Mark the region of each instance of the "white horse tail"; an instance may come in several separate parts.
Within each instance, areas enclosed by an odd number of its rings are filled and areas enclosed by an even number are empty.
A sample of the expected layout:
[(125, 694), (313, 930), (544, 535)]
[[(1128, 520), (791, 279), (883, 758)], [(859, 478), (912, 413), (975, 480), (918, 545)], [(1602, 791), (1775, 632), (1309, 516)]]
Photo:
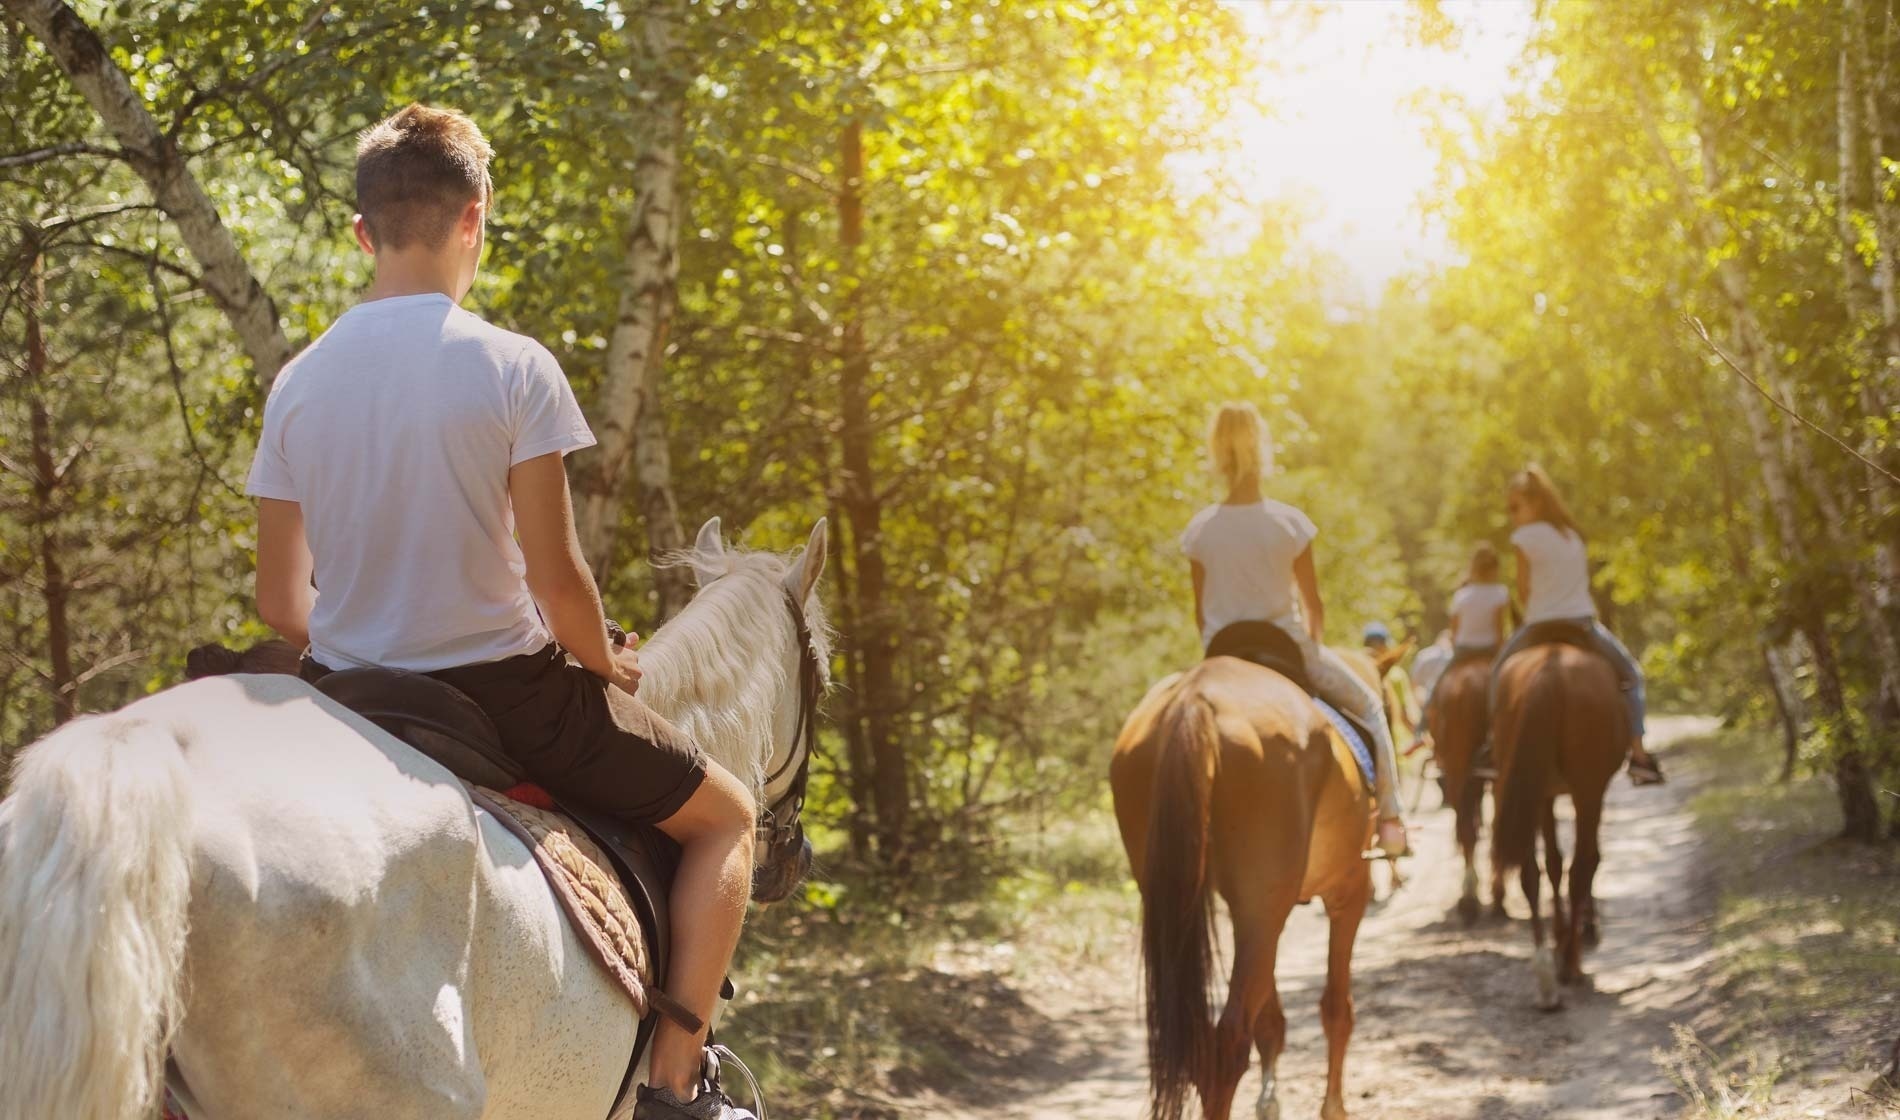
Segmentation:
[(103, 716), (74, 722), (22, 752), (10, 795), (0, 802), (0, 1072), (0, 1120), (125, 1120), (152, 1115), (162, 1091), (165, 1054), (181, 1013), (181, 975), (186, 939), (192, 835), (189, 775), (178, 741), (165, 725)]

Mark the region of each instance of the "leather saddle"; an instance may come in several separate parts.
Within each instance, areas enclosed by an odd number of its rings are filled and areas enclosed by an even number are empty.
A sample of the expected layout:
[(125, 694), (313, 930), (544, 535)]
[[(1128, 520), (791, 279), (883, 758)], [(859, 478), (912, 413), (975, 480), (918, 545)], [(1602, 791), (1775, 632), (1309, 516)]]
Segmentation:
[(1593, 654), (1598, 654), (1598, 646), (1589, 629), (1569, 620), (1548, 620), (1528, 624), (1524, 627), (1523, 636), (1516, 652), (1547, 644), (1563, 644), (1572, 646)]
[[(573, 820), (609, 857), (642, 926), (656, 978), (666, 977), (670, 945), (669, 894), (679, 857), (678, 844), (653, 827), (633, 824), (553, 796), (529, 780), (523, 768), (503, 751), (498, 731), (485, 712), (468, 696), (447, 683), (419, 673), (379, 668), (359, 668), (330, 672), (313, 684), (319, 691), (427, 755), (461, 779), (537, 807), (552, 808)], [(658, 1002), (640, 1024), (628, 1073), (630, 1079), (659, 1021)]]
[[(1321, 699), (1312, 687), (1300, 645), (1279, 626), (1264, 621), (1244, 621), (1229, 625), (1217, 632), (1206, 648), (1205, 657), (1230, 656), (1254, 663), (1279, 674), (1316, 699)], [(1335, 707), (1341, 717), (1358, 731), (1368, 745), (1377, 742), (1366, 723), (1351, 713)]]

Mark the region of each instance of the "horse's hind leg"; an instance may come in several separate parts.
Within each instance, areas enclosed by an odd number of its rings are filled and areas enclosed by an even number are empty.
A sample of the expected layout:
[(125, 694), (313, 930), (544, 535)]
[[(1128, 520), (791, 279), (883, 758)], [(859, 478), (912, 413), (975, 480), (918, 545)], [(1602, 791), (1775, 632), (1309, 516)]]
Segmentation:
[(1554, 798), (1544, 809), (1542, 828), (1545, 856), (1545, 869), (1551, 889), (1552, 933), (1556, 951), (1562, 956), (1570, 933), (1563, 890), (1564, 853), (1561, 847), (1555, 810)]
[(1255, 1109), (1255, 1117), (1277, 1117), (1276, 1061), (1284, 1045), (1285, 1021), (1275, 977), (1278, 944), (1299, 884), (1265, 884), (1256, 877), (1229, 898), (1235, 949), (1234, 962), (1226, 1003), (1216, 1028), (1214, 1066), (1202, 1091), (1205, 1114), (1211, 1120), (1224, 1120), (1231, 1112), (1234, 1095), (1246, 1070), (1248, 1045), (1257, 1047), (1263, 1062), (1263, 1090)]
[(1464, 873), (1458, 912), (1466, 928), (1475, 924), (1481, 912), (1481, 907), (1478, 897), (1478, 876), (1476, 864), (1476, 849), (1479, 818), (1482, 812), (1482, 784), (1468, 777), (1460, 794), (1455, 812), (1455, 829), (1456, 839), (1464, 859)]
[(1529, 855), (1519, 870), (1521, 887), (1529, 905), (1534, 948), (1533, 957), (1533, 971), (1537, 989), (1537, 1005), (1544, 1010), (1554, 1010), (1562, 1004), (1558, 988), (1555, 955), (1546, 943), (1546, 934), (1540, 900), (1540, 868), (1537, 861), (1536, 844), (1532, 843)]
[(1253, 1018), (1253, 1037), (1262, 1065), (1262, 1088), (1254, 1110), (1255, 1120), (1280, 1120), (1280, 1109), (1277, 1097), (1277, 1061), (1284, 1048), (1286, 1033), (1286, 1020), (1274, 973), (1277, 954), (1277, 939), (1269, 946), (1263, 966), (1266, 982), (1266, 1000)]
[(1370, 878), (1368, 874), (1338, 895), (1324, 899), (1329, 919), (1329, 944), (1327, 977), (1320, 1008), (1328, 1049), (1328, 1073), (1326, 1094), (1320, 1113), (1322, 1120), (1346, 1120), (1343, 1087), (1344, 1063), (1355, 1019), (1351, 972), (1352, 955), (1357, 933), (1370, 897)]
[(1596, 946), (1598, 934), (1593, 887), (1594, 877), (1600, 861), (1599, 831), (1603, 806), (1598, 798), (1576, 798), (1576, 852), (1572, 867), (1570, 884), (1572, 931), (1567, 944), (1560, 978), (1567, 983), (1582, 982), (1581, 952), (1583, 948)]
[[(1505, 901), (1505, 878), (1501, 870), (1494, 865), (1491, 870), (1490, 895), (1493, 917), (1502, 921), (1508, 917)], [(1474, 846), (1476, 832), (1482, 821), (1483, 811), (1483, 796), (1481, 791), (1474, 813)], [(1493, 790), (1493, 812), (1495, 813), (1496, 799), (1495, 790)]]

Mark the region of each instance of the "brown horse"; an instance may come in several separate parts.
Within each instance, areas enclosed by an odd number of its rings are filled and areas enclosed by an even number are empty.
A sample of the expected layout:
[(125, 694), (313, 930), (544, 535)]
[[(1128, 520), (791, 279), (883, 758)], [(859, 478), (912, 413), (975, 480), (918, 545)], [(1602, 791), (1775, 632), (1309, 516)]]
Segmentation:
[[(1467, 927), (1476, 922), (1480, 912), (1476, 848), (1483, 815), (1484, 780), (1471, 778), (1472, 762), (1486, 732), (1486, 695), (1491, 667), (1490, 657), (1470, 657), (1459, 660), (1446, 670), (1433, 690), (1430, 720), (1434, 759), (1444, 779), (1446, 796), (1455, 811), (1455, 836), (1464, 858), (1465, 868), (1458, 910)], [(1489, 893), (1495, 914), (1504, 915), (1503, 873), (1493, 866)]]
[[(1501, 668), (1492, 740), (1499, 773), (1493, 843), (1494, 866), (1501, 875), (1517, 868), (1531, 910), (1538, 1006), (1550, 1011), (1562, 1005), (1558, 985), (1582, 980), (1581, 951), (1597, 938), (1593, 883), (1599, 860), (1599, 831), (1607, 786), (1623, 762), (1628, 739), (1623, 697), (1611, 666), (1595, 654), (1567, 645), (1541, 645), (1515, 654)], [(1556, 839), (1555, 798), (1568, 794), (1575, 810), (1575, 852), (1570, 881), (1571, 902), (1567, 916), (1562, 897), (1562, 855)], [(1545, 840), (1545, 862), (1551, 884), (1555, 953), (1547, 946), (1540, 908), (1536, 843), (1540, 830)]]
[[(1372, 890), (1368, 863), (1361, 857), (1372, 833), (1372, 795), (1347, 745), (1305, 693), (1280, 674), (1235, 657), (1215, 657), (1155, 685), (1130, 716), (1114, 747), (1111, 782), (1120, 830), (1143, 900), (1143, 948), (1152, 1117), (1179, 1120), (1189, 1088), (1196, 1089), (1209, 1120), (1226, 1120), (1252, 1044), (1260, 1054), (1265, 1073), (1256, 1117), (1278, 1118), (1276, 1063), (1285, 1041), (1286, 1025), (1274, 975), (1278, 941), (1292, 907), (1315, 897), (1322, 898), (1330, 920), (1328, 974), (1320, 1009), (1328, 1045), (1328, 1080), (1322, 1118), (1344, 1120), (1343, 1065), (1354, 1016), (1350, 973), (1352, 948)], [(1208, 990), (1214, 957), (1213, 904), (1215, 891), (1226, 901), (1233, 925), (1234, 963), (1221, 1016), (1213, 1021)], [(1354, 661), (1370, 685), (1378, 682), (1363, 659)]]

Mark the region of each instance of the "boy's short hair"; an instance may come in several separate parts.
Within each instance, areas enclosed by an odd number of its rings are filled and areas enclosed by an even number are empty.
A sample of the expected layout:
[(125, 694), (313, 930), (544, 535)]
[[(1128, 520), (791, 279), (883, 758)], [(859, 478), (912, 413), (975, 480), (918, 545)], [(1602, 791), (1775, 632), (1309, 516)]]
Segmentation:
[(413, 104), (367, 129), (358, 137), (356, 173), (357, 204), (372, 241), (379, 248), (399, 249), (418, 242), (432, 249), (445, 242), (465, 207), (472, 201), (487, 201), (493, 196), (488, 164), (494, 152), (476, 124), (461, 112)]

